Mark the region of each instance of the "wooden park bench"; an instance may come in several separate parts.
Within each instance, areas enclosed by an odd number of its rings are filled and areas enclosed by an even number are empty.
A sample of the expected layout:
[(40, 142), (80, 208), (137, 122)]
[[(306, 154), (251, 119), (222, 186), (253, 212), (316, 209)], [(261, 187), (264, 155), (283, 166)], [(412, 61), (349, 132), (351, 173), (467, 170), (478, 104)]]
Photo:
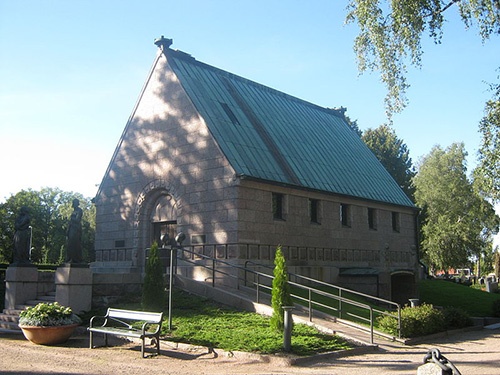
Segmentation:
[[(163, 313), (137, 311), (108, 308), (107, 312), (105, 316), (95, 316), (91, 318), (88, 330), (90, 334), (90, 348), (93, 349), (93, 333), (104, 333), (105, 346), (108, 346), (108, 335), (131, 337), (142, 339), (141, 353), (143, 358), (145, 358), (145, 338), (155, 338), (157, 354), (160, 354), (160, 342), (159, 338), (163, 317)], [(103, 323), (97, 326), (96, 322)]]

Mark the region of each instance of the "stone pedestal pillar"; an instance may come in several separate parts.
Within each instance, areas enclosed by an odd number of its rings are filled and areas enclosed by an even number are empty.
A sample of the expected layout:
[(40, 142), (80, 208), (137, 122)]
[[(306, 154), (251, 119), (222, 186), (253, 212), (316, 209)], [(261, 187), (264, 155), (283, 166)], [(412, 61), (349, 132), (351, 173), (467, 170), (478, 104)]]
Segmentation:
[(71, 307), (74, 313), (79, 313), (91, 310), (92, 292), (92, 272), (88, 266), (63, 265), (57, 268), (55, 276), (56, 292), (56, 301), (61, 305)]
[(36, 266), (20, 266), (12, 265), (7, 268), (5, 279), (6, 283), (5, 298), (5, 309), (15, 309), (15, 306), (23, 304), (27, 301), (36, 299), (37, 295), (38, 271)]

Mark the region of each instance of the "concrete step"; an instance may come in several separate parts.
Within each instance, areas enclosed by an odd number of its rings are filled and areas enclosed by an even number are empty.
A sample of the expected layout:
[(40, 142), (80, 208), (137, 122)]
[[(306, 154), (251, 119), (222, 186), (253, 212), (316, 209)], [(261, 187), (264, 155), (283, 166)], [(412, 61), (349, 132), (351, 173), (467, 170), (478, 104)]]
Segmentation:
[(16, 305), (15, 308), (16, 310), (20, 310), (22, 311), (29, 307), (33, 307), (35, 305)]
[(0, 322), (10, 322), (17, 323), (19, 319), (19, 317), (18, 315), (4, 314), (0, 314)]
[(18, 309), (4, 309), (3, 312), (3, 314), (10, 315), (20, 316), (18, 315), (24, 310)]
[(55, 292), (50, 292), (43, 296), (39, 296), (34, 300), (30, 300), (26, 301), (24, 305), (16, 305), (14, 309), (4, 309), (2, 314), (0, 314), (0, 331), (3, 332), (10, 332), (8, 331), (16, 332), (21, 330), (18, 326), (19, 314), (26, 308), (35, 306), (39, 303), (48, 303), (55, 302)]
[(17, 323), (11, 322), (6, 322), (0, 321), (0, 329), (7, 330), (17, 331), (21, 331)]
[(51, 302), (50, 300), (46, 300), (38, 299), (39, 298), (38, 296), (36, 300), (30, 300), (26, 301), (24, 305), (27, 306), (35, 306), (40, 303), (44, 303)]
[(44, 302), (55, 302), (55, 292), (54, 295), (37, 296), (37, 300)]

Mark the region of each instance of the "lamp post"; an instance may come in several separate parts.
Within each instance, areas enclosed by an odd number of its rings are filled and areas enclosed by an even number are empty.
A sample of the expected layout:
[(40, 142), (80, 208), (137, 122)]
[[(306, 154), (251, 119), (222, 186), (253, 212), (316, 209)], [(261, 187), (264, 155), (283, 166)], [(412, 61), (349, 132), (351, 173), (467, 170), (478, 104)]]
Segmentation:
[(29, 248), (29, 257), (28, 261), (31, 262), (32, 250), (32, 243), (33, 233), (33, 229), (31, 225), (28, 228), (30, 229), (30, 233)]
[(173, 284), (174, 262), (174, 256), (176, 257), (177, 253), (176, 251), (178, 246), (182, 247), (182, 242), (184, 241), (185, 237), (184, 233), (179, 232), (171, 243), (170, 263), (169, 286), (169, 296), (168, 319), (168, 329), (171, 330), (172, 328), (172, 305), (173, 297), (172, 299)]

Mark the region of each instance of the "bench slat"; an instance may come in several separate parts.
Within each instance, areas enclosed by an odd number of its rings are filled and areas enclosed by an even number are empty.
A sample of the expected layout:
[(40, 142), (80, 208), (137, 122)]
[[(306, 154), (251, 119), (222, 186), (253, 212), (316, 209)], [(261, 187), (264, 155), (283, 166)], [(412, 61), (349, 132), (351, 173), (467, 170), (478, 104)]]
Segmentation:
[[(141, 332), (142, 331), (130, 330), (122, 329), (118, 329), (111, 327), (95, 327), (88, 330), (93, 332), (111, 334), (121, 336), (133, 337), (137, 337), (139, 338), (143, 336)], [(153, 337), (157, 335), (154, 333), (150, 333), (146, 332), (143, 337)]]
[(109, 308), (107, 315), (112, 318), (128, 319), (132, 320), (141, 321), (145, 321), (157, 323), (161, 322), (162, 318), (162, 313), (149, 312), (137, 311), (125, 310), (115, 309)]

